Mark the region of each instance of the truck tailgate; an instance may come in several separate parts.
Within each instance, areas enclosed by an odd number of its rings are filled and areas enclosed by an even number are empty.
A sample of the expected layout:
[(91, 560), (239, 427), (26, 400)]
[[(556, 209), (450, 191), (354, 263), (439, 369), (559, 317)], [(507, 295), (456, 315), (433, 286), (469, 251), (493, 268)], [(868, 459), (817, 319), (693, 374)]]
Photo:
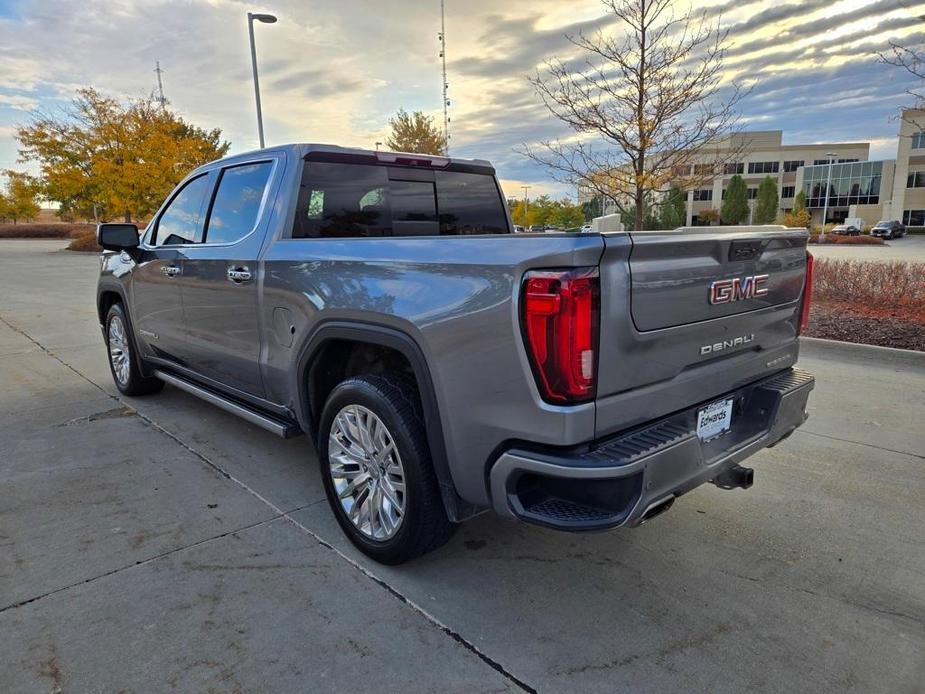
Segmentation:
[(771, 227), (703, 228), (670, 231), (605, 234), (605, 251), (601, 261), (601, 313), (596, 434), (600, 436), (706, 400), (791, 365), (796, 359), (799, 316), (806, 266), (806, 231)]

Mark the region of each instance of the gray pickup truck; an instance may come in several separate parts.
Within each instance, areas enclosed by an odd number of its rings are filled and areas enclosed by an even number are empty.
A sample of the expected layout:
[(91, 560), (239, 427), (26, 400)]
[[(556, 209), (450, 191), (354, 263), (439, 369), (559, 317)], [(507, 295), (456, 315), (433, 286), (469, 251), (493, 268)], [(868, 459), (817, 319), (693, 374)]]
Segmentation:
[(101, 224), (97, 233), (103, 252), (96, 304), (116, 385), (126, 395), (154, 394), (168, 382), (283, 437), (307, 433), (316, 448), (327, 497), (338, 522), (352, 542), (377, 561), (396, 564), (444, 544), (458, 523), (488, 508), (504, 516), (560, 530), (587, 531), (637, 525), (667, 509), (678, 496), (709, 480), (722, 488), (750, 487), (753, 472), (738, 463), (762, 448), (775, 445), (802, 424), (813, 377), (797, 368), (798, 337), (809, 310), (812, 263), (805, 230), (779, 227), (698, 227), (655, 232), (514, 234), (504, 199), (489, 162), (303, 144), (270, 148), (213, 162), (191, 173), (169, 197), (141, 235), (133, 224)]

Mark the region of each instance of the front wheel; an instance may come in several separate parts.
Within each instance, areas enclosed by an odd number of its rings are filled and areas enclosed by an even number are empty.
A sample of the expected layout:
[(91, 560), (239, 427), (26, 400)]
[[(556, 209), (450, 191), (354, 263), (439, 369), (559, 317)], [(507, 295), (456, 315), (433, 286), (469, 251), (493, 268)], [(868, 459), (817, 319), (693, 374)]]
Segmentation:
[(447, 517), (432, 464), (417, 392), (411, 382), (400, 374), (361, 376), (345, 380), (332, 391), (323, 410), (319, 431), (319, 457), (322, 478), (329, 504), (339, 524), (352, 543), (368, 556), (385, 564), (399, 564), (443, 545), (450, 537), (455, 527)]
[(163, 388), (164, 382), (154, 377), (147, 378), (142, 375), (138, 358), (131, 335), (128, 321), (121, 303), (116, 303), (109, 310), (106, 317), (106, 343), (109, 356), (109, 363), (114, 382), (121, 393), (130, 396), (144, 395), (158, 392)]

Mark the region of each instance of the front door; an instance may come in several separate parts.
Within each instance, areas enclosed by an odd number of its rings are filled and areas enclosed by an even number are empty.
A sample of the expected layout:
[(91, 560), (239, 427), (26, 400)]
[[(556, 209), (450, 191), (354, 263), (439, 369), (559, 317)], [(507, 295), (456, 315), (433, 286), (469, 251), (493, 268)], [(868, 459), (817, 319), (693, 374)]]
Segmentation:
[(204, 174), (189, 180), (178, 188), (158, 218), (152, 223), (151, 230), (140, 247), (138, 264), (132, 274), (133, 297), (132, 316), (134, 329), (144, 356), (155, 357), (183, 365), (186, 334), (181, 292), (184, 250), (188, 245), (196, 243), (202, 236), (202, 215), (211, 181), (210, 175)]
[(268, 184), (274, 167), (273, 159), (226, 167), (219, 172), (217, 187), (205, 222), (204, 243), (186, 247), (183, 265), (182, 297), (186, 326), (186, 343), (183, 354), (184, 362), (199, 375), (256, 397), (264, 397), (264, 390), (260, 366), (260, 337), (258, 307), (258, 259), (262, 241)]

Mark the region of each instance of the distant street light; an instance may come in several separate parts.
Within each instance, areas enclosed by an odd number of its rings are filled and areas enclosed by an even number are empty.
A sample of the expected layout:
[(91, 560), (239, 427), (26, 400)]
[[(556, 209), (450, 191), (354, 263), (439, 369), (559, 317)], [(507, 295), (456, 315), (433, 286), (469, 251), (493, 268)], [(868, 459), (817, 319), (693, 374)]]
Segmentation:
[(830, 189), (830, 185), (833, 161), (838, 156), (836, 152), (825, 153), (828, 160), (828, 170), (825, 191), (825, 198), (820, 237), (820, 241), (824, 241), (825, 237), (825, 228)]
[(264, 23), (271, 24), (277, 22), (277, 18), (271, 14), (259, 13), (253, 13), (247, 12), (250, 47), (252, 62), (253, 76), (255, 92), (257, 117), (259, 140), (260, 148), (264, 148), (265, 144), (263, 126), (257, 64), (253, 24), (254, 20)]
[(375, 141), (375, 147), (376, 151), (379, 151), (380, 146), (383, 144), (381, 141), (377, 141), (376, 143)]

